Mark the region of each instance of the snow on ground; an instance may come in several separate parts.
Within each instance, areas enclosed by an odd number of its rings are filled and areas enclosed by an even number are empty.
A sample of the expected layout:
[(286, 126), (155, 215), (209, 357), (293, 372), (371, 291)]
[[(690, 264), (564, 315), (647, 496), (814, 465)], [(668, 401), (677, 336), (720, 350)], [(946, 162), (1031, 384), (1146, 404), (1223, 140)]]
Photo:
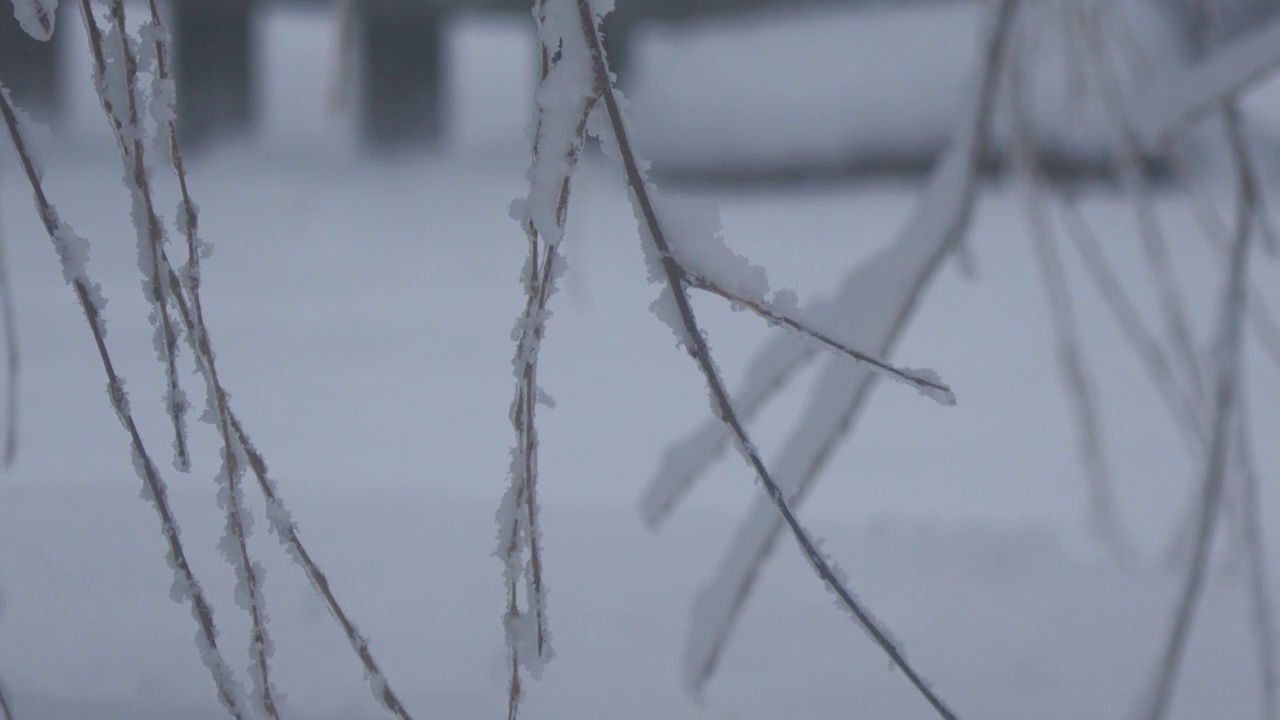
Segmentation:
[[(419, 717), (482, 718), (503, 713), (502, 591), (492, 515), (504, 485), (509, 443), (510, 329), (519, 311), (523, 239), (505, 209), (521, 193), (531, 44), (515, 25), (462, 24), (454, 37), (459, 60), (452, 147), (432, 156), (367, 161), (343, 149), (322, 118), (326, 27), (317, 17), (281, 15), (270, 25), (270, 115), (261, 136), (197, 160), (192, 181), (215, 252), (206, 269), (207, 306), (222, 373), (247, 428), (265, 452), (308, 542)], [(959, 394), (959, 407), (943, 409), (895, 386), (878, 389), (856, 436), (842, 447), (803, 512), (922, 669), (966, 717), (1018, 720), (1124, 717), (1140, 695), (1172, 606), (1175, 577), (1150, 570), (1128, 577), (1111, 570), (1082, 531), (1084, 493), (1024, 222), (1011, 193), (994, 187), (980, 208), (972, 235), (981, 279), (969, 283), (949, 269), (932, 290), (896, 359), (937, 369)], [(775, 556), (702, 707), (682, 695), (677, 665), (689, 606), (753, 488), (738, 460), (722, 462), (660, 534), (642, 531), (634, 505), (663, 445), (702, 420), (707, 407), (696, 371), (652, 314), (630, 209), (613, 170), (593, 157), (585, 166), (567, 242), (572, 264), (550, 328), (542, 374), (559, 407), (545, 413), (542, 496), (556, 661), (529, 691), (529, 718), (930, 717), (927, 708), (828, 599), (788, 542)], [(128, 461), (126, 443), (107, 406), (93, 348), (11, 163), (0, 164), (0, 212), (12, 267), (24, 361), (21, 458), (0, 484), (0, 671), (23, 718), (218, 718), (210, 682), (197, 661), (188, 611), (170, 602), (158, 528)], [(806, 299), (829, 289), (845, 268), (889, 238), (911, 204), (910, 186), (840, 184), (733, 194), (689, 189), (720, 200), (727, 239)], [(95, 248), (91, 268), (110, 300), (110, 341), (155, 451), (168, 444), (119, 167), (89, 102), (47, 171), (51, 196)], [(1123, 508), (1152, 558), (1192, 482), (1174, 432), (1098, 301), (1078, 283), (1081, 318), (1098, 372)], [(379, 717), (337, 631), (262, 528), (253, 540), (264, 555), (279, 682), (293, 718)], [(1241, 575), (1218, 571), (1194, 636), (1175, 718), (1255, 716), (1256, 678)], [(216, 599), (231, 662), (244, 669), (245, 623), (231, 604), (230, 572), (216, 553), (212, 434), (200, 427), (196, 473), (169, 476), (194, 561)], [(732, 381), (767, 330), (750, 317), (700, 302), (718, 358)], [(1251, 351), (1250, 375), (1261, 467), (1280, 468), (1276, 372)], [(1164, 208), (1202, 329), (1217, 288), (1183, 209)], [(1103, 196), (1087, 203), (1139, 295), (1149, 299), (1126, 207)], [(804, 394), (797, 388), (754, 427), (766, 451), (775, 448)], [(1268, 520), (1280, 517), (1280, 496), (1271, 482), (1262, 496)], [(1276, 303), (1274, 262), (1257, 274)]]

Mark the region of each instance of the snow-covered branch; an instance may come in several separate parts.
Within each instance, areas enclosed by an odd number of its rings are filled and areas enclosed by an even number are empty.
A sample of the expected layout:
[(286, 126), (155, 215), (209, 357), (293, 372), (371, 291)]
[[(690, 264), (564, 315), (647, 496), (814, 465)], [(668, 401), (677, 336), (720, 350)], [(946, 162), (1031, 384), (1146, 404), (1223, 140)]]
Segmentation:
[(240, 720), (246, 717), (244, 693), (227, 665), (219, 647), (212, 609), (188, 560), (168, 498), (167, 486), (146, 448), (131, 410), (123, 379), (117, 373), (105, 340), (104, 300), (99, 286), (88, 277), (88, 242), (63, 221), (45, 193), (40, 171), (27, 139), (29, 123), (13, 106), (6, 88), (0, 85), (0, 114), (31, 189), (39, 215), (60, 262), (64, 278), (71, 287), (88, 325), (107, 379), (108, 399), (129, 438), (135, 468), (143, 483), (144, 493), (157, 511), (167, 546), (169, 563), (175, 574), (172, 596), (181, 601), (189, 601), (198, 628), (197, 643), (201, 657), (214, 679), (220, 702), (235, 719)]
[[(977, 173), (987, 148), (990, 114), (1017, 4), (1012, 0), (1001, 0), (990, 19), (977, 73), (977, 87), (963, 113), (963, 121), (949, 149), (940, 159), (911, 216), (895, 242), (851, 273), (843, 282), (835, 298), (811, 313), (845, 324), (843, 337), (857, 340), (856, 346), (874, 348), (885, 356), (898, 340), (930, 281), (964, 235), (974, 206)], [(696, 602), (684, 659), (686, 686), (697, 692), (709, 678), (764, 561), (785, 523), (770, 499), (756, 497), (730, 543), (731, 548)], [(786, 439), (773, 476), (786, 501), (801, 502), (838, 442), (848, 433), (877, 376), (868, 366), (832, 357), (816, 382), (799, 422)], [(732, 434), (709, 423), (680, 445), (681, 455), (668, 454), (661, 473), (652, 480), (644, 505), (649, 522), (658, 520), (727, 443)], [(796, 336), (781, 336), (767, 343), (751, 361), (742, 399), (753, 411), (812, 354), (806, 341)]]
[(1028, 116), (1026, 79), (1019, 62), (1008, 67), (1008, 99), (1014, 128), (1013, 161), (1024, 196), (1021, 202), (1027, 212), (1033, 247), (1048, 300), (1059, 365), (1067, 397), (1074, 410), (1079, 451), (1089, 488), (1088, 517), (1093, 530), (1121, 567), (1132, 568), (1136, 561), (1136, 551), (1116, 505), (1113, 479), (1106, 453), (1096, 382), (1080, 343), (1078, 326), (1065, 270), (1057, 246), (1055, 227), (1049, 214), (1043, 183), (1044, 174), (1038, 148), (1040, 142)]

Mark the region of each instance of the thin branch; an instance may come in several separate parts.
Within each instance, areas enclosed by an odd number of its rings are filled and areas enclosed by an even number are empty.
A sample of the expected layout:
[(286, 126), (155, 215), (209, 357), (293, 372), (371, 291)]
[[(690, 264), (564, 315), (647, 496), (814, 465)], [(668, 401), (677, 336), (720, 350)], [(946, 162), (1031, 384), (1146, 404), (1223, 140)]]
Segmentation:
[(20, 358), (11, 277), (8, 265), (6, 244), (2, 225), (3, 221), (0, 217), (0, 320), (3, 324), (4, 342), (6, 362), (5, 393), (5, 435), (3, 449), (3, 465), (10, 468), (15, 462), (18, 446), (19, 392)]
[(1246, 286), (1253, 208), (1247, 194), (1242, 194), (1224, 296), (1220, 304), (1215, 351), (1212, 426), (1202, 473), (1201, 492), (1193, 555), (1160, 663), (1154, 689), (1145, 715), (1150, 720), (1162, 720), (1168, 711), (1193, 620), (1202, 595), (1225, 482), (1227, 460), (1233, 422), (1238, 422), (1238, 387), (1241, 370), (1241, 328), (1247, 297)]
[(265, 459), (252, 443), (235, 415), (231, 414), (230, 419), (240, 448), (245, 454), (267, 504), (267, 517), (279, 541), (304, 571), (309, 581), (343, 632), (360, 661), (376, 700), (388, 711), (401, 720), (413, 720), (390, 684), (371, 650), (367, 639), (361, 635), (354, 623), (336, 599), (326, 575), (312, 557), (302, 542), (297, 525), (280, 498), (273, 481), (269, 476)]
[(1084, 26), (1084, 30), (1096, 45), (1093, 52), (1089, 54), (1090, 64), (1113, 135), (1113, 154), (1123, 189), (1131, 201), (1142, 247), (1158, 296), (1168, 342), (1186, 377), (1194, 399), (1202, 402), (1204, 382), (1191, 326), (1168, 253), (1166, 238), (1156, 211), (1150, 182), (1142, 167), (1140, 146), (1125, 109), (1116, 69), (1112, 63), (1101, 18), (1093, 18), (1094, 22)]
[(684, 282), (690, 286), (719, 296), (735, 304), (746, 308), (772, 323), (786, 328), (820, 343), (858, 362), (864, 363), (888, 377), (907, 385), (945, 405), (952, 406), (956, 404), (954, 392), (932, 372), (901, 368), (864, 352), (851, 348), (845, 343), (801, 320), (797, 320), (778, 308), (768, 303), (746, 297), (702, 276), (688, 271), (677, 262), (676, 267)]
[[(543, 154), (550, 151), (541, 144), (548, 110), (540, 101), (536, 108), (532, 135), (530, 196), (525, 202), (522, 223), (528, 243), (525, 278), (526, 304), (517, 326), (518, 334), (514, 368), (517, 384), (510, 415), (516, 438), (509, 483), (499, 514), (499, 553), (503, 560), (507, 600), (504, 627), (510, 660), (508, 691), (508, 719), (516, 720), (523, 691), (520, 667), (525, 666), (536, 675), (552, 655), (548, 636), (537, 495), (539, 445), (536, 422), (536, 407), (542, 399), (537, 380), (538, 361), (548, 313), (548, 302), (564, 264), (555, 242), (541, 237), (530, 207)], [(575, 108), (577, 118), (558, 172), (553, 231), (556, 240), (564, 236), (573, 179), (585, 141), (588, 118), (598, 102), (599, 86)], [(522, 576), (525, 582), (525, 598), (533, 619), (532, 658), (522, 656), (525, 612), (520, 609), (519, 586)], [(552, 67), (553, 50), (542, 40), (540, 44), (540, 92), (544, 87)], [(546, 1), (538, 0), (533, 10), (540, 31), (546, 19)]]
[(101, 33), (88, 0), (81, 0), (82, 17), (88, 31), (94, 64), (94, 71), (103, 108), (120, 148), (125, 180), (133, 205), (133, 215), (139, 243), (139, 264), (144, 274), (144, 293), (151, 307), (156, 336), (156, 349), (165, 368), (166, 383), (165, 402), (174, 433), (174, 465), (183, 472), (191, 467), (186, 435), (187, 401), (180, 385), (176, 362), (177, 336), (169, 313), (167, 279), (158, 259), (167, 240), (165, 229), (155, 209), (149, 173), (144, 155), (144, 130), (140, 113), (137, 57), (132, 48), (126, 22), (123, 0), (111, 0), (109, 7), (111, 20), (119, 40), (125, 106), (122, 117), (119, 109), (112, 106)]
[[(752, 467), (770, 499), (816, 572), (825, 584), (942, 718), (957, 717), (908, 662), (896, 644), (847, 588), (843, 572), (824, 556), (796, 518), (785, 495), (768, 470), (743, 425), (722, 381), (694, 312), (683, 280), (681, 268), (674, 257), (650, 195), (650, 190), (631, 145), (623, 117), (609, 82), (610, 75), (590, 0), (577, 0), (582, 30), (587, 39), (597, 80), (603, 87), (603, 96), (610, 126), (620, 154), (626, 181), (636, 202), (649, 239), (657, 250), (668, 287), (674, 298), (685, 337), (685, 347), (701, 371), (708, 386), (714, 411), (731, 431), (741, 452)], [(1001, 15), (1006, 22), (1014, 7), (1014, 0), (1001, 0)]]
[(86, 245), (63, 221), (47, 197), (16, 113), (8, 98), (7, 90), (0, 85), (0, 113), (31, 188), (36, 206), (46, 231), (61, 262), (65, 279), (70, 284), (91, 332), (107, 380), (109, 400), (129, 438), (136, 469), (157, 512), (168, 549), (169, 560), (184, 594), (189, 600), (199, 631), (197, 636), (202, 658), (211, 672), (222, 704), (236, 720), (244, 719), (242, 695), (218, 647), (213, 612), (187, 559), (176, 521), (168, 501), (167, 486), (146, 449), (130, 409), (123, 381), (116, 371), (105, 342), (105, 322), (100, 310), (102, 300), (98, 286), (89, 280), (84, 268)]
[[(837, 297), (828, 306), (834, 316), (849, 324), (884, 356), (897, 344), (929, 284), (967, 230), (977, 196), (977, 176), (982, 158), (986, 156), (992, 108), (1015, 14), (1016, 2), (1002, 2), (992, 9), (976, 73), (978, 91), (965, 98), (961, 122), (949, 148), (940, 158), (915, 207), (893, 243), (846, 276)], [(696, 692), (711, 677), (745, 603), (785, 525), (772, 500), (757, 495), (735, 533), (713, 577), (696, 601), (685, 653), (686, 685)], [(798, 425), (786, 437), (775, 478), (793, 504), (803, 501), (842, 438), (849, 433), (878, 378), (866, 366), (832, 358), (816, 380)], [(783, 380), (804, 355), (785, 355), (789, 346), (797, 354), (808, 345), (792, 335), (780, 335), (758, 352), (751, 364), (767, 369), (760, 377)]]
[[(1268, 720), (1280, 720), (1280, 657), (1277, 653), (1276, 625), (1264, 538), (1259, 485), (1250, 439), (1246, 394), (1239, 392), (1235, 430), (1234, 455), (1241, 468), (1242, 485), (1238, 504), (1241, 515), (1240, 531), (1249, 563), (1250, 598), (1252, 606), (1264, 717)], [(1249, 236), (1265, 211), (1261, 204), (1256, 172), (1248, 148), (1243, 126), (1243, 114), (1235, 97), (1224, 102), (1223, 114), (1233, 158), (1236, 162), (1238, 187), (1237, 221), (1241, 237)], [(1242, 286), (1240, 314), (1246, 315), (1250, 288), (1247, 276), (1239, 281)], [(1242, 373), (1243, 369), (1237, 366), (1236, 373)]]
[[(277, 491), (276, 484), (269, 474), (265, 458), (252, 442), (240, 421), (228, 403), (226, 407), (227, 415), (236, 443), (236, 451), (243, 454), (265, 499), (267, 508), (266, 517), (277, 539), (286, 551), (303, 570), (309, 582), (343, 632), (353, 650), (361, 662), (375, 699), (387, 710), (401, 720), (413, 720), (389, 682), (372, 652), (366, 639), (337, 599), (328, 578), (302, 541), (298, 527)], [(194, 344), (197, 337), (194, 315), (188, 302), (182, 294), (176, 294), (174, 298), (189, 341)], [(170, 287), (178, 288), (183, 285), (170, 266)], [(205, 373), (204, 355), (196, 350), (195, 355), (198, 367)]]
[(1096, 385), (1079, 342), (1079, 333), (1066, 276), (1057, 248), (1054, 226), (1046, 207), (1042, 185), (1043, 171), (1037, 149), (1038, 139), (1027, 115), (1025, 85), (1026, 79), (1017, 63), (1011, 63), (1008, 69), (1008, 98), (1014, 125), (1013, 156), (1015, 168), (1025, 192), (1024, 204), (1026, 208), (1035, 252), (1046, 292), (1058, 351), (1058, 361), (1067, 397), (1075, 412), (1080, 457), (1088, 480), (1089, 494), (1088, 516), (1093, 529), (1121, 568), (1132, 569), (1137, 561), (1137, 553), (1116, 506), (1113, 477), (1106, 456)]

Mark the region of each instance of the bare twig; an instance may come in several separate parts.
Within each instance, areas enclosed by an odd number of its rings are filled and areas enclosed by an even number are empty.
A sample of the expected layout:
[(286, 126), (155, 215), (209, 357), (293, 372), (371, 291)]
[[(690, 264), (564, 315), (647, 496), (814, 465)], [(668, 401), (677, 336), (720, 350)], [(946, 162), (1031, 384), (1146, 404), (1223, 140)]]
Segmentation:
[[(1250, 598), (1255, 628), (1254, 637), (1258, 659), (1264, 716), (1268, 720), (1280, 720), (1280, 658), (1278, 654), (1271, 586), (1263, 534), (1263, 522), (1258, 482), (1248, 428), (1248, 416), (1245, 393), (1238, 393), (1235, 426), (1234, 456), (1241, 468), (1240, 500), (1237, 504), (1240, 512), (1240, 531), (1249, 565)], [(1237, 212), (1238, 234), (1246, 239), (1258, 225), (1264, 210), (1261, 204), (1256, 172), (1249, 153), (1243, 125), (1243, 115), (1237, 99), (1233, 97), (1223, 102), (1223, 114), (1232, 155), (1237, 167)], [(1246, 277), (1240, 279), (1241, 315), (1246, 315), (1250, 294), (1246, 267), (1244, 271)], [(1236, 242), (1247, 242), (1239, 237)]]
[(1277, 653), (1276, 622), (1261, 508), (1259, 480), (1247, 422), (1247, 393), (1241, 393), (1238, 398), (1239, 408), (1233, 449), (1237, 464), (1241, 467), (1242, 490), (1241, 497), (1242, 514), (1240, 530), (1248, 559), (1248, 589), (1254, 626), (1253, 638), (1257, 651), (1264, 720), (1280, 720), (1280, 657)]
[(1013, 154), (1015, 168), (1020, 178), (1035, 252), (1046, 292), (1057, 346), (1058, 360), (1068, 400), (1074, 407), (1080, 456), (1088, 479), (1090, 524), (1121, 568), (1133, 569), (1138, 555), (1116, 507), (1112, 475), (1106, 457), (1100, 410), (1098, 406), (1096, 385), (1079, 342), (1079, 334), (1065, 272), (1056, 245), (1054, 225), (1046, 208), (1044, 191), (1041, 185), (1043, 174), (1037, 147), (1039, 141), (1027, 115), (1025, 77), (1017, 63), (1010, 63), (1007, 75), (1008, 98), (1014, 125)]
[[(200, 245), (195, 205), (190, 196), (183, 159), (177, 138), (176, 121), (170, 118), (164, 127), (167, 137), (171, 164), (177, 178), (181, 195), (179, 208), (180, 226), (186, 240), (188, 258), (184, 271), (185, 283), (178, 285), (162, 246), (156, 246), (153, 261), (155, 273), (163, 273), (169, 297), (179, 297), (184, 287), (189, 298), (192, 315), (187, 330), (198, 365), (206, 379), (209, 401), (216, 413), (216, 424), (222, 442), (220, 480), (226, 492), (218, 497), (226, 515), (228, 546), (224, 550), (237, 575), (237, 583), (247, 594), (246, 610), (251, 620), (250, 652), (256, 697), (260, 707), (267, 717), (276, 720), (280, 717), (269, 667), (271, 642), (266, 629), (265, 601), (262, 594), (261, 570), (250, 557), (247, 540), (247, 525), (249, 521), (240, 483), (244, 473), (242, 455), (233, 437), (226, 393), (219, 379), (202, 307), (199, 282)], [(169, 81), (169, 51), (163, 23), (154, 0), (148, 0), (151, 19), (157, 30), (155, 45), (157, 71), (160, 81)], [(113, 16), (118, 34), (125, 36), (123, 0), (113, 0)], [(135, 142), (135, 162), (141, 163), (143, 146), (138, 138)], [(133, 55), (126, 41), (123, 48), (127, 58)], [(160, 303), (167, 307), (168, 296)]]
[(11, 274), (8, 267), (6, 244), (3, 232), (3, 219), (0, 217), (0, 320), (3, 324), (4, 341), (6, 362), (5, 395), (5, 437), (3, 447), (3, 466), (11, 467), (16, 457), (18, 443), (19, 391), (20, 358), (15, 317)]
[(1060, 211), (1067, 234), (1080, 256), (1087, 276), (1098, 291), (1122, 331), (1122, 335), (1142, 363), (1153, 385), (1161, 397), (1181, 434), (1191, 459), (1195, 460), (1202, 456), (1203, 442), (1200, 412), (1177, 380), (1166, 352), (1152, 331), (1148, 328), (1121, 281), (1108, 264), (1097, 236), (1087, 223), (1078, 206), (1066, 196), (1060, 196)]
[[(256, 447), (228, 403), (227, 414), (238, 452), (243, 454), (266, 501), (266, 517), (279, 542), (289, 555), (303, 570), (313, 588), (341, 629), (360, 661), (376, 700), (386, 709), (401, 720), (413, 720), (393, 689), (369, 647), (368, 640), (361, 634), (351, 618), (339, 602), (326, 575), (301, 540), (300, 531), (280, 496), (274, 480), (270, 477), (265, 457)], [(194, 315), (185, 297), (180, 294), (175, 296), (181, 318), (192, 343), (196, 336)], [(171, 269), (171, 287), (182, 287), (176, 273)], [(198, 366), (203, 364), (203, 356), (196, 352)]]
[[(624, 119), (609, 81), (610, 75), (590, 0), (578, 0), (582, 32), (587, 37), (596, 79), (603, 87), (603, 97), (610, 127), (620, 155), (626, 182), (637, 205), (643, 228), (654, 248), (683, 329), (684, 345), (706, 380), (714, 412), (730, 430), (740, 451), (751, 466), (774, 506), (820, 578), (895, 664), (941, 717), (954, 718), (954, 713), (932, 690), (908, 662), (896, 644), (847, 588), (843, 573), (821, 552), (795, 516), (785, 495), (765, 465), (741, 421), (720, 376), (689, 299), (683, 271), (675, 258), (654, 205), (650, 188), (632, 148)], [(1012, 15), (1014, 0), (1002, 0), (1000, 16), (1003, 25)], [(995, 55), (1000, 55), (1003, 43), (996, 43)]]
[(0, 683), (0, 720), (16, 720), (17, 716), (13, 710), (7, 697), (3, 683)]
[[(102, 104), (117, 135), (134, 204), (139, 233), (145, 233), (145, 242), (140, 241), (140, 264), (147, 276), (144, 286), (151, 301), (158, 334), (158, 342), (170, 381), (166, 396), (176, 435), (176, 464), (185, 469), (189, 464), (185, 438), (186, 399), (177, 383), (176, 366), (177, 334), (169, 314), (169, 299), (181, 291), (171, 284), (164, 229), (154, 208), (150, 178), (145, 157), (145, 131), (141, 122), (137, 57), (128, 32), (123, 0), (110, 0), (110, 17), (120, 44), (126, 103), (124, 121), (120, 122), (105, 93)], [(200, 365), (206, 372), (210, 404), (214, 407), (222, 440), (219, 501), (226, 515), (226, 532), (222, 549), (246, 595), (245, 609), (251, 620), (250, 654), (255, 697), (268, 719), (278, 720), (279, 714), (270, 677), (269, 660), (271, 644), (266, 628), (265, 602), (262, 595), (262, 572), (249, 555), (247, 536), (249, 520), (240, 483), (244, 468), (232, 439), (225, 406), (225, 394), (217, 378), (198, 293), (198, 253), (196, 249), (194, 210), (185, 181), (185, 170), (178, 174), (182, 195), (181, 214), (187, 217), (182, 227), (187, 234), (189, 251), (188, 282), (195, 322), (193, 347), (203, 360)], [(152, 2), (152, 20), (156, 27), (157, 75), (168, 81), (168, 52), (157, 10)], [(94, 52), (95, 63), (102, 59), (100, 34), (88, 0), (82, 0), (81, 9)], [(174, 121), (170, 120), (165, 128), (174, 168), (182, 168)], [(105, 89), (107, 66), (95, 65), (95, 73)]]
[(123, 381), (116, 371), (105, 341), (105, 323), (101, 314), (102, 300), (99, 287), (89, 280), (84, 265), (85, 241), (77, 236), (63, 221), (46, 195), (18, 117), (8, 97), (7, 90), (0, 86), (0, 112), (31, 188), (36, 206), (46, 231), (61, 262), (64, 277), (70, 285), (88, 325), (107, 379), (109, 400), (129, 438), (136, 469), (157, 512), (167, 544), (169, 559), (184, 597), (190, 600), (193, 615), (199, 629), (197, 637), (201, 656), (213, 676), (220, 702), (236, 720), (244, 718), (242, 691), (238, 687), (219, 649), (212, 609), (187, 559), (176, 521), (168, 501), (167, 486), (146, 448), (132, 414)]
[(1202, 594), (1225, 481), (1228, 452), (1232, 436), (1232, 424), (1238, 422), (1238, 385), (1240, 376), (1242, 321), (1247, 300), (1246, 285), (1253, 210), (1252, 202), (1247, 193), (1242, 193), (1238, 209), (1236, 233), (1218, 318), (1214, 352), (1213, 406), (1210, 439), (1204, 460), (1194, 550), (1189, 569), (1161, 660), (1152, 695), (1145, 714), (1149, 720), (1163, 720), (1168, 710), (1191, 626)]
[(1150, 182), (1142, 167), (1140, 146), (1125, 109), (1117, 71), (1107, 51), (1106, 28), (1102, 26), (1102, 17), (1094, 17), (1092, 23), (1087, 23), (1082, 28), (1095, 44), (1094, 52), (1089, 53), (1090, 65), (1113, 136), (1113, 156), (1123, 189), (1130, 199), (1145, 257), (1158, 294), (1167, 340), (1196, 402), (1203, 401), (1201, 390), (1204, 385), (1191, 326), (1168, 253), (1166, 238), (1156, 211)]
[[(577, 119), (558, 173), (554, 218), (554, 238), (542, 238), (526, 201), (524, 216), (520, 218), (527, 237), (529, 251), (525, 271), (526, 306), (517, 326), (517, 347), (513, 367), (518, 382), (511, 410), (511, 419), (516, 436), (508, 488), (499, 516), (499, 554), (503, 558), (507, 603), (504, 625), (510, 658), (508, 693), (508, 719), (515, 720), (522, 696), (521, 666), (536, 673), (552, 655), (548, 636), (537, 498), (538, 463), (537, 406), (542, 400), (537, 380), (538, 360), (548, 314), (547, 305), (563, 266), (557, 243), (564, 234), (573, 179), (585, 141), (587, 121), (599, 98), (598, 86), (576, 108)], [(541, 142), (547, 109), (539, 102), (534, 117), (531, 173), (535, 173), (544, 152), (556, 152), (543, 147)], [(525, 599), (533, 620), (532, 649), (523, 639), (525, 611), (520, 609), (519, 584), (524, 577)], [(540, 83), (545, 84), (552, 67), (554, 49), (540, 42)], [(545, 21), (546, 3), (540, 0), (533, 7), (539, 27)], [(533, 657), (525, 657), (521, 650), (531, 650)]]
[[(978, 90), (966, 99), (961, 122), (948, 150), (941, 157), (915, 207), (893, 243), (846, 276), (837, 297), (827, 305), (833, 317), (850, 323), (867, 344), (886, 356), (897, 343), (929, 283), (965, 234), (976, 199), (976, 179), (982, 158), (986, 156), (991, 110), (1015, 15), (1016, 1), (1002, 1), (992, 9), (977, 69)], [(696, 602), (685, 654), (686, 685), (697, 692), (713, 673), (734, 626), (770, 552), (786, 525), (771, 498), (756, 496), (712, 578)], [(787, 436), (774, 478), (792, 503), (802, 502), (841, 439), (847, 435), (867, 400), (877, 377), (867, 366), (832, 358), (817, 379), (799, 423)], [(762, 403), (771, 392), (768, 382), (782, 383), (807, 358), (806, 343), (792, 335), (778, 335), (752, 358), (753, 375), (746, 386), (748, 397)], [(674, 468), (690, 472), (656, 478), (645, 507), (666, 508), (728, 440), (723, 438), (701, 445), (707, 456), (685, 458)], [(693, 439), (715, 438), (712, 424), (706, 425)]]

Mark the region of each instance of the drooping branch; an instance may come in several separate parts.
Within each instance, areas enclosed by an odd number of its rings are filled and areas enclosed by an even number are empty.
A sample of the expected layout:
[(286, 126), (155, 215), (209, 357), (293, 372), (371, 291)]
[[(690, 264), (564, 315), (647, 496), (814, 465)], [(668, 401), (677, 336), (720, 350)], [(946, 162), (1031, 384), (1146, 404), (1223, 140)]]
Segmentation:
[[(904, 673), (920, 693), (943, 718), (955, 716), (908, 663), (895, 643), (848, 589), (846, 580), (837, 567), (818, 550), (816, 544), (799, 523), (783, 490), (765, 465), (749, 436), (722, 381), (688, 296), (685, 272), (670, 241), (653, 197), (653, 192), (630, 142), (625, 120), (608, 81), (610, 74), (589, 0), (578, 0), (582, 31), (588, 39), (596, 78), (601, 82), (607, 121), (639, 219), (652, 274), (657, 273), (666, 287), (659, 304), (671, 303), (656, 311), (676, 328), (677, 336), (698, 367), (708, 385), (713, 412), (727, 428), (739, 450), (755, 473), (776, 513), (787, 526), (818, 575), (841, 603)], [(1015, 6), (1013, 0), (1005, 0), (1000, 5), (997, 37), (1004, 38)], [(994, 44), (992, 64), (997, 66), (1005, 45), (1002, 40)], [(978, 104), (982, 108), (977, 129), (985, 130), (986, 101)]]
[(175, 587), (180, 590), (180, 597), (190, 601), (192, 612), (199, 631), (197, 637), (201, 657), (211, 673), (222, 705), (237, 720), (245, 718), (243, 693), (228, 667), (217, 643), (217, 633), (212, 609), (188, 560), (168, 497), (168, 488), (146, 448), (130, 408), (123, 380), (117, 372), (105, 340), (105, 320), (102, 313), (104, 303), (99, 286), (87, 275), (87, 242), (63, 222), (58, 212), (45, 193), (40, 174), (23, 130), (24, 122), (19, 117), (9, 98), (7, 89), (0, 85), (0, 113), (31, 189), (37, 210), (61, 264), (64, 278), (70, 286), (88, 325), (107, 380), (108, 399), (129, 439), (135, 467), (143, 483), (145, 493), (156, 510), (167, 545), (169, 562), (175, 574)]
[[(987, 149), (991, 110), (1018, 3), (1001, 1), (992, 12), (976, 70), (978, 83), (961, 114), (963, 119), (949, 149), (942, 155), (912, 214), (893, 243), (847, 276), (833, 300), (820, 304), (812, 314), (845, 324), (847, 336), (860, 338), (859, 346), (877, 349), (883, 357), (894, 347), (935, 274), (965, 234), (976, 198), (976, 178)], [(685, 654), (686, 685), (696, 692), (710, 677), (764, 563), (785, 525), (771, 498), (756, 497), (731, 541), (729, 551), (696, 602)], [(774, 478), (790, 503), (800, 503), (865, 404), (877, 376), (867, 366), (832, 357), (817, 379), (800, 421), (785, 440)], [(646, 520), (653, 522), (661, 518), (731, 439), (731, 433), (718, 421), (708, 423), (669, 454), (645, 497)], [(750, 361), (747, 381), (739, 396), (747, 409), (755, 410), (811, 356), (810, 344), (795, 336), (780, 336), (768, 342)]]
[(1152, 691), (1144, 713), (1148, 720), (1163, 720), (1168, 710), (1193, 621), (1202, 595), (1224, 487), (1233, 426), (1240, 422), (1238, 410), (1239, 379), (1241, 374), (1242, 325), (1247, 301), (1247, 276), (1254, 207), (1248, 193), (1241, 193), (1230, 262), (1227, 269), (1223, 296), (1219, 306), (1213, 355), (1212, 410), (1209, 440), (1202, 467), (1200, 495), (1193, 553), (1182, 592), (1177, 604)]

